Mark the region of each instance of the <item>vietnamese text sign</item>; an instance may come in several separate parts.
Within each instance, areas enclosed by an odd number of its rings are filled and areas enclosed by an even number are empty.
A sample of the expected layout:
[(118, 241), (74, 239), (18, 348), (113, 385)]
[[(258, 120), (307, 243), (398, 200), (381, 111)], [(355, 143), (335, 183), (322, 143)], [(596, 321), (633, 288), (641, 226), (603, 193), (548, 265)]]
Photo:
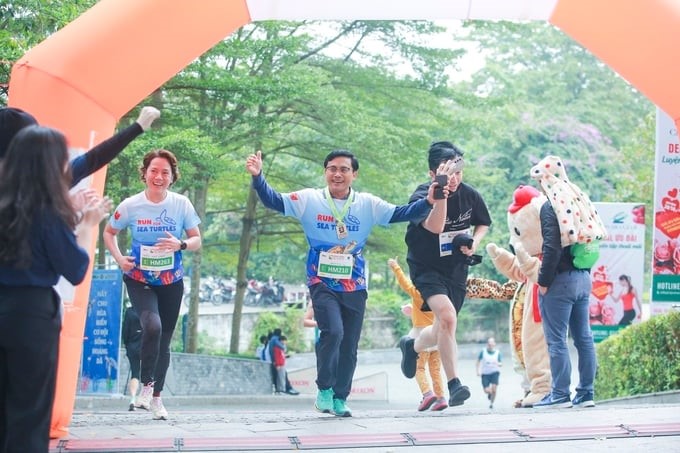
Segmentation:
[(90, 295), (87, 312), (84, 340), (80, 384), (78, 389), (80, 393), (118, 393), (118, 366), (120, 343), (122, 291), (122, 273), (118, 270), (108, 270), (94, 269), (92, 278)]

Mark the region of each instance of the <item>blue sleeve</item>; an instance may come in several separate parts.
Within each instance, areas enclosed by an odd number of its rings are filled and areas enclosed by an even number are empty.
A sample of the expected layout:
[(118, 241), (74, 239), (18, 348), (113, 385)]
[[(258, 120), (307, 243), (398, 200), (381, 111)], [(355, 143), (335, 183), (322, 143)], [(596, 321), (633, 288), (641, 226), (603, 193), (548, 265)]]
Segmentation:
[(61, 220), (54, 215), (51, 222), (43, 222), (42, 232), (47, 256), (51, 265), (54, 270), (72, 284), (76, 285), (82, 282), (85, 276), (89, 263), (89, 254), (77, 244), (75, 235)]
[(479, 355), (478, 356), (478, 360), (480, 360), (481, 362), (483, 355), (483, 351), (480, 351)]
[(281, 213), (285, 213), (283, 199), (280, 193), (276, 192), (266, 181), (262, 173), (257, 176), (252, 176), (252, 185), (257, 194), (264, 206)]
[(409, 204), (396, 207), (389, 223), (403, 222), (426, 218), (432, 208), (432, 207), (425, 197), (414, 202), (409, 203)]
[(273, 336), (270, 341), (272, 347), (278, 347), (282, 349), (283, 350), (285, 350), (285, 348), (283, 344), (278, 336)]

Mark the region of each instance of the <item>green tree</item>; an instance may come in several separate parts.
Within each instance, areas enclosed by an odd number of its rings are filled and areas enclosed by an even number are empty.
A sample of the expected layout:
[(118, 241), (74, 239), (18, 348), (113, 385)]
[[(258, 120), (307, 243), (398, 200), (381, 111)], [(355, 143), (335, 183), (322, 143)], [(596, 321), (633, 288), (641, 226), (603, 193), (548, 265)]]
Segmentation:
[(44, 0), (7, 0), (0, 4), (0, 106), (6, 105), (9, 88), (9, 82), (11, 69), (14, 63), (30, 49), (73, 20), (97, 2), (94, 0), (52, 0), (48, 3)]

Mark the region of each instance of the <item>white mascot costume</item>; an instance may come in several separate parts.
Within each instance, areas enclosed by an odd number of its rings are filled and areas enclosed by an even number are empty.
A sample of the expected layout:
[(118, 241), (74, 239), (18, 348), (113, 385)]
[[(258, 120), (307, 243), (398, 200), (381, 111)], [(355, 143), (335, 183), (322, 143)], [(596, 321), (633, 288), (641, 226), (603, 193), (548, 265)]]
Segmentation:
[(511, 304), (510, 317), (510, 339), (516, 371), (525, 376), (525, 396), (516, 403), (516, 407), (531, 407), (549, 393), (551, 388), (551, 377), (549, 357), (538, 306), (538, 289), (537, 280), (543, 241), (539, 217), (540, 209), (547, 198), (532, 186), (519, 186), (513, 194), (513, 202), (508, 209), (508, 226), (510, 234), (510, 244), (515, 254), (492, 243), (488, 244), (486, 249), (497, 270), (505, 276), (520, 283)]

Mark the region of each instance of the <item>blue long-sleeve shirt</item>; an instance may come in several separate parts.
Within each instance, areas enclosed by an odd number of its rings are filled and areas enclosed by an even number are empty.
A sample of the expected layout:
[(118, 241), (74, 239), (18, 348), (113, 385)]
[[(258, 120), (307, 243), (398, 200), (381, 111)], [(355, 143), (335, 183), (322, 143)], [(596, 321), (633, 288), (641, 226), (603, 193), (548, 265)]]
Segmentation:
[[(262, 173), (252, 177), (252, 184), (264, 206), (281, 213), (285, 212), (284, 204), (282, 195), (271, 187), (266, 181)], [(432, 207), (429, 203), (425, 197), (424, 199), (408, 204), (395, 207), (392, 216), (388, 223), (395, 223), (409, 221), (415, 219), (428, 217), (427, 216)]]
[[(331, 209), (324, 189), (303, 189), (296, 192), (281, 194), (270, 187), (261, 174), (252, 178), (253, 186), (264, 206), (286, 215), (297, 218), (301, 224), (310, 247), (307, 259), (307, 283), (309, 287), (322, 282), (333, 291), (344, 292), (358, 291), (366, 289), (365, 260), (363, 249), (373, 226), (425, 218), (432, 208), (425, 198), (403, 206), (396, 206), (368, 193), (350, 191), (348, 200), (331, 200), (336, 209)], [(336, 218), (338, 211), (342, 210), (345, 203), (350, 204), (342, 219)], [(339, 235), (336, 230), (341, 220), (347, 234)], [(338, 266), (328, 266), (329, 260), (342, 263)], [(327, 251), (334, 254), (332, 258), (326, 255)]]
[(32, 224), (29, 239), (32, 256), (31, 266), (27, 269), (18, 269), (10, 266), (0, 265), (0, 285), (16, 287), (21, 286), (44, 287), (50, 287), (56, 284), (61, 274), (73, 285), (81, 283), (85, 276), (89, 263), (89, 257), (87, 252), (77, 244), (75, 235), (67, 225), (50, 209), (36, 214)]

